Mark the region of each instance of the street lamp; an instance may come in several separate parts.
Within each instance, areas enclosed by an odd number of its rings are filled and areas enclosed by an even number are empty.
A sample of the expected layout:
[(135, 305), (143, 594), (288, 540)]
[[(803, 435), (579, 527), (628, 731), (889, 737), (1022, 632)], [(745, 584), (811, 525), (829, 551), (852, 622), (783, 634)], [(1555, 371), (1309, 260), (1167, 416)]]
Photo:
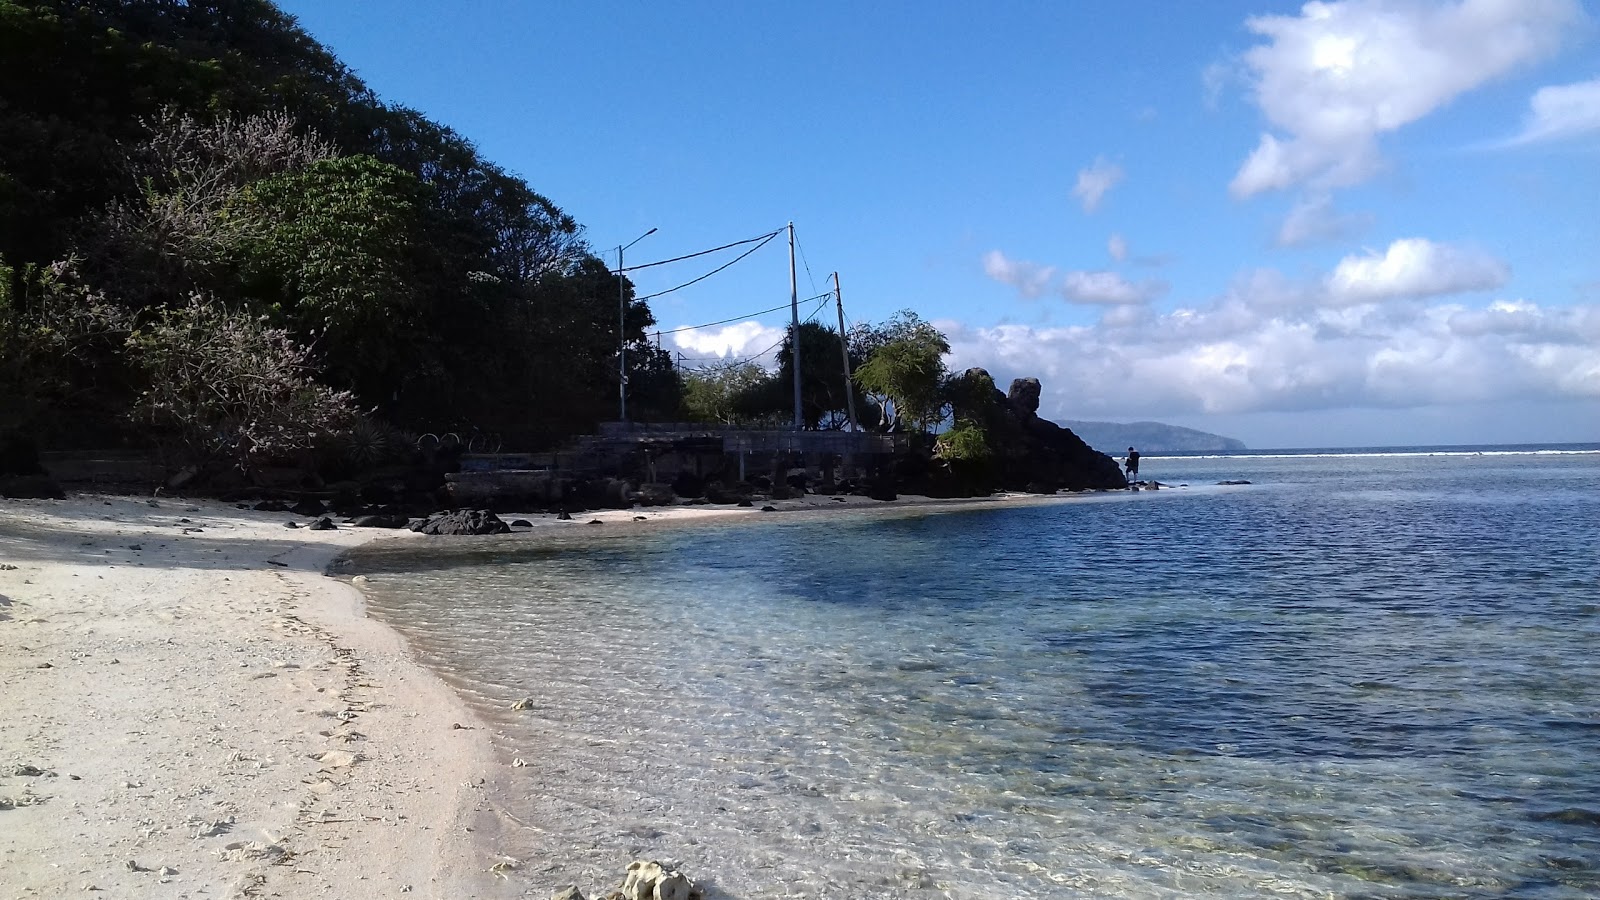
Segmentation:
[(620, 419), (623, 424), (628, 422), (626, 395), (626, 386), (627, 382), (625, 345), (626, 341), (626, 283), (623, 271), (623, 252), (644, 238), (656, 232), (657, 228), (653, 227), (632, 241), (618, 247), (619, 317), (619, 405)]

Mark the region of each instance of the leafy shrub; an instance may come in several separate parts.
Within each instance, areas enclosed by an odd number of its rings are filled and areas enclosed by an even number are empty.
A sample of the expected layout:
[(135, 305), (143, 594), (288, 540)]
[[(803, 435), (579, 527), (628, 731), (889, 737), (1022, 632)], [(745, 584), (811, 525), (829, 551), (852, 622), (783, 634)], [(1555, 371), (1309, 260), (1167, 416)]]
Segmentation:
[(132, 417), (172, 439), (188, 461), (203, 468), (226, 463), (246, 472), (270, 460), (293, 459), (345, 432), (357, 416), (351, 395), (316, 382), (309, 351), (294, 341), (285, 329), (268, 327), (263, 320), (232, 311), (194, 294), (187, 305), (163, 311), (157, 321), (132, 333), (127, 340), (130, 357), (149, 377), (149, 386), (136, 402)]

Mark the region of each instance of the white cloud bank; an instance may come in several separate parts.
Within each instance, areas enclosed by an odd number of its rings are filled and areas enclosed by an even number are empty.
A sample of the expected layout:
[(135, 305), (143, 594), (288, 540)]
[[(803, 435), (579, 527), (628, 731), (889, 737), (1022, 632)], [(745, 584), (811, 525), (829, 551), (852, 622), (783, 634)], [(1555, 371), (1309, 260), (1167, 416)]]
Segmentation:
[(767, 366), (775, 365), (776, 345), (786, 337), (786, 329), (767, 326), (751, 320), (714, 328), (692, 328), (672, 334), (670, 338), (677, 349), (694, 360), (689, 365), (708, 360), (713, 357), (737, 359), (762, 353), (755, 361)]
[(1426, 297), (1499, 288), (1509, 279), (1509, 269), (1503, 262), (1481, 251), (1415, 238), (1395, 240), (1383, 254), (1372, 253), (1344, 258), (1327, 279), (1328, 295), (1334, 302), (1345, 304), (1376, 302), (1395, 298)]
[(1094, 325), (1048, 328), (1013, 325), (979, 328), (943, 322), (952, 343), (951, 367), (984, 366), (1003, 388), (1014, 377), (1037, 376), (1045, 383), (1044, 415), (1056, 417), (1125, 417), (1328, 410), (1356, 407), (1414, 408), (1541, 398), (1600, 401), (1600, 304), (1553, 309), (1527, 300), (1500, 300), (1472, 305), (1441, 294), (1488, 289), (1505, 283), (1505, 264), (1479, 252), (1422, 239), (1395, 241), (1384, 252), (1348, 257), (1324, 278), (1296, 280), (1270, 269), (1246, 273), (1224, 295), (1203, 306), (1158, 312), (1147, 306), (1114, 306)]
[(1071, 271), (1064, 275), (1061, 290), (1062, 296), (1070, 302), (1094, 305), (1123, 306), (1144, 304), (1165, 294), (1168, 286), (1164, 282), (1152, 280), (1136, 283), (1130, 282), (1117, 273), (1109, 271)]
[(1565, 31), (1586, 18), (1578, 0), (1451, 0), (1442, 3), (1413, 0), (1341, 0), (1305, 3), (1298, 16), (1260, 16), (1247, 19), (1246, 28), (1267, 40), (1244, 53), (1257, 105), (1275, 131), (1264, 134), (1229, 186), (1237, 198), (1300, 186), (1325, 191), (1366, 181), (1382, 167), (1376, 138), (1422, 118), (1484, 83), (1550, 55), (1560, 47)]
[(985, 274), (992, 279), (1016, 288), (1023, 297), (1031, 299), (1040, 296), (1047, 288), (1055, 273), (1054, 267), (1044, 266), (1026, 261), (1009, 258), (998, 249), (985, 254), (983, 261)]
[(1593, 133), (1600, 133), (1600, 77), (1590, 81), (1567, 85), (1544, 87), (1537, 91), (1530, 100), (1530, 111), (1522, 132), (1510, 144), (1525, 144), (1567, 139)]
[(1121, 166), (1108, 161), (1102, 157), (1096, 159), (1092, 165), (1079, 171), (1072, 193), (1078, 198), (1086, 215), (1097, 211), (1107, 193), (1124, 179), (1125, 173)]
[[(1070, 303), (1104, 306), (1131, 306), (1145, 304), (1164, 295), (1169, 288), (1165, 282), (1157, 280), (1130, 282), (1118, 273), (1109, 271), (1072, 270), (1061, 273), (1058, 281), (1055, 267), (1009, 257), (1000, 250), (992, 250), (983, 256), (983, 269), (990, 279), (1014, 287), (1024, 299), (1036, 299), (1053, 288)], [(1111, 250), (1115, 256), (1118, 238), (1113, 236)]]

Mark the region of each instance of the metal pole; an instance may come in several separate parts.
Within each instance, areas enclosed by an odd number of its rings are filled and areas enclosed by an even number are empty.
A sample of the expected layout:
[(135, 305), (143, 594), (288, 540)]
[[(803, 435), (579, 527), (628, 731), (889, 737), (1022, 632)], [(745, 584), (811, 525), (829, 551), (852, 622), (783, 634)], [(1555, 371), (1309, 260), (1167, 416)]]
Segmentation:
[(627, 378), (626, 363), (626, 282), (624, 274), (624, 251), (640, 240), (655, 233), (658, 229), (654, 227), (627, 244), (618, 246), (618, 264), (617, 275), (619, 283), (619, 414), (621, 423), (628, 423), (626, 393)]
[(626, 371), (626, 301), (625, 297), (626, 281), (623, 272), (623, 256), (625, 247), (619, 244), (618, 253), (619, 312), (619, 420), (624, 424), (628, 423), (626, 392), (627, 376)]
[(791, 355), (793, 370), (793, 392), (794, 402), (793, 425), (794, 430), (799, 431), (803, 429), (801, 375), (800, 324), (798, 313), (794, 226), (792, 222), (788, 223), (789, 240), (789, 260), (791, 291)]
[(857, 430), (856, 408), (854, 402), (854, 395), (844, 318), (842, 308), (842, 292), (837, 271), (833, 275), (835, 285), (836, 307), (838, 315), (839, 336), (843, 363), (844, 383), (846, 393), (849, 430), (853, 432)]

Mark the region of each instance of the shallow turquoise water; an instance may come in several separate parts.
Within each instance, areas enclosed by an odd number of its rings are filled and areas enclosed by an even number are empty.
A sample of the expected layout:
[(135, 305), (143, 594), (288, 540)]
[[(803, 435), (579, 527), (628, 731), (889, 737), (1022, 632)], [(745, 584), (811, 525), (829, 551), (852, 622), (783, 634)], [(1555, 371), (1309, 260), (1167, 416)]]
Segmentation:
[[(444, 545), (447, 556), (363, 557), (377, 614), (394, 623), (504, 731), (501, 747), (527, 765), (508, 770), (507, 811), (526, 824), (503, 836), (533, 888), (607, 883), (635, 855), (674, 859), (724, 897), (1590, 897), (1600, 892), (1600, 454), (1520, 455), (1146, 459), (1143, 475), (1190, 488), (957, 512), (768, 517), (738, 526), (575, 529), (536, 547), (521, 537)], [(526, 713), (505, 708), (524, 695), (537, 701)], [(1250, 487), (1214, 487), (1223, 478), (1250, 478)]]

